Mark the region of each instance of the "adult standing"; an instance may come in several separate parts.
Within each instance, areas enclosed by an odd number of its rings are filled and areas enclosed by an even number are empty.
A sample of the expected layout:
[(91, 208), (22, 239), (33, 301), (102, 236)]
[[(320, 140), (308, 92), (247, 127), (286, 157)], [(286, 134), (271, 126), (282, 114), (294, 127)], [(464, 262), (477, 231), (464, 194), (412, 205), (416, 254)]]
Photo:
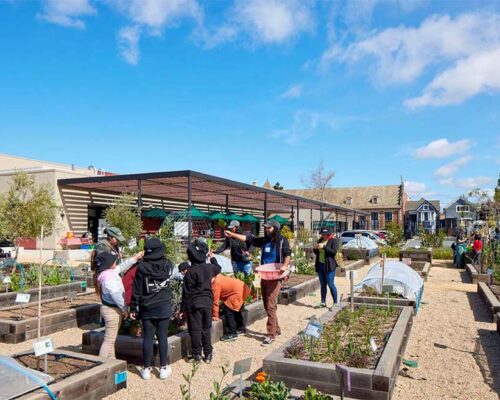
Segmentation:
[(322, 308), (326, 307), (327, 287), (328, 287), (332, 296), (334, 305), (338, 302), (337, 295), (337, 290), (334, 281), (337, 264), (335, 257), (340, 248), (338, 239), (334, 236), (332, 231), (328, 228), (322, 228), (320, 231), (320, 237), (313, 250), (316, 256), (315, 263), (315, 270), (318, 275), (320, 283), (321, 303), (315, 308)]
[(150, 238), (145, 241), (144, 248), (144, 257), (137, 265), (137, 271), (134, 282), (131, 304), (130, 303), (132, 319), (141, 318), (143, 330), (143, 351), (144, 367), (141, 371), (141, 377), (145, 380), (151, 379), (153, 345), (155, 334), (158, 339), (160, 366), (159, 375), (160, 379), (167, 379), (172, 373), (171, 367), (167, 364), (168, 360), (168, 328), (172, 312), (170, 279), (174, 265), (166, 257), (166, 247), (158, 238)]
[[(243, 241), (230, 237), (226, 237), (223, 243), (215, 252), (215, 254), (219, 254), (228, 249), (230, 249), (231, 259), (234, 273), (242, 272), (246, 277), (252, 273), (253, 262), (249, 250), (251, 246), (248, 240)], [(227, 228), (228, 231), (243, 235), (243, 231), (238, 220), (232, 220)]]
[[(278, 263), (282, 264), (280, 271), (284, 273), (290, 270), (290, 262), (291, 252), (288, 240), (280, 234), (281, 223), (271, 219), (268, 223), (264, 224), (265, 234), (263, 237), (255, 237), (251, 235), (248, 237), (244, 235), (229, 231), (225, 231), (225, 236), (235, 238), (243, 242), (249, 241), (254, 247), (260, 247), (262, 252), (261, 259), (261, 264), (265, 264)], [(268, 316), (267, 327), (267, 335), (262, 344), (264, 346), (270, 345), (281, 332), (277, 316), (277, 305), (278, 298), (282, 285), (282, 280), (261, 280), (261, 288), (264, 307)]]

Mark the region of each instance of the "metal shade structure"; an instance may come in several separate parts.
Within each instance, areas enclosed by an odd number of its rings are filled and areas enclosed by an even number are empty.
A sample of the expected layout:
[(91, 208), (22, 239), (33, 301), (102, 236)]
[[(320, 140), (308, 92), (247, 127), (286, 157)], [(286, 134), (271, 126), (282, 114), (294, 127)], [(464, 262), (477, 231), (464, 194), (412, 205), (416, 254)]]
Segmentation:
[[(265, 222), (269, 213), (277, 213), (294, 211), (297, 218), (301, 209), (316, 210), (323, 212), (333, 212), (347, 216), (368, 215), (368, 213), (350, 208), (331, 204), (307, 198), (214, 176), (190, 170), (131, 174), (83, 177), (79, 178), (59, 179), (58, 184), (60, 188), (102, 193), (116, 195), (123, 193), (136, 193), (138, 210), (142, 208), (142, 197), (154, 198), (187, 203), (187, 210), (193, 209), (193, 204), (200, 204), (219, 207), (226, 210), (232, 209), (255, 210), (263, 212)], [(193, 217), (188, 213), (189, 220)], [(207, 219), (211, 217), (207, 214)]]
[(150, 208), (152, 209), (147, 209), (142, 211), (142, 217), (147, 218), (153, 218), (162, 219), (166, 218), (169, 214), (168, 212), (160, 208)]

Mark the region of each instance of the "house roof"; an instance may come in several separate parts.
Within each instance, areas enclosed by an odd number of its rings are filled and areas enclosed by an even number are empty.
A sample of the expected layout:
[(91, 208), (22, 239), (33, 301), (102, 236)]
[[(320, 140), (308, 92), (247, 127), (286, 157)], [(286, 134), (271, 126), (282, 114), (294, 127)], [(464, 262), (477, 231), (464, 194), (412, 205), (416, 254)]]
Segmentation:
[[(379, 186), (348, 187), (340, 188), (327, 188), (325, 191), (325, 201), (359, 209), (396, 209), (401, 208), (402, 198), (402, 189), (401, 185), (383, 185)], [(315, 189), (296, 189), (285, 191), (291, 194), (307, 197), (319, 200), (319, 192)], [(377, 204), (372, 203), (373, 197), (377, 197)], [(350, 204), (347, 203), (350, 198)]]
[(412, 201), (407, 201), (406, 206), (406, 211), (416, 211), (423, 203), (427, 202), (431, 204), (439, 213), (440, 209), (440, 201), (438, 200), (427, 200), (423, 198), (418, 199), (420, 200)]

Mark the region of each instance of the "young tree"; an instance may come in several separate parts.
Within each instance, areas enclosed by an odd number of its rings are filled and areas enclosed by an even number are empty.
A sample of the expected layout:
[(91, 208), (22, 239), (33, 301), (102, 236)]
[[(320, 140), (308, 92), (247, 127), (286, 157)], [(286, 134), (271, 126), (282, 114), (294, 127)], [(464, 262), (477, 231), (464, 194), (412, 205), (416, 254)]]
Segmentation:
[(120, 229), (127, 242), (138, 237), (142, 230), (143, 224), (140, 216), (137, 212), (134, 206), (135, 202), (135, 197), (133, 194), (124, 193), (116, 200), (115, 204), (108, 208), (105, 212), (105, 219), (108, 225), (116, 227)]
[(284, 188), (279, 182), (279, 181), (275, 183), (273, 187), (273, 189), (278, 191), (282, 191)]
[(321, 161), (316, 169), (311, 172), (307, 177), (301, 179), (304, 186), (305, 186), (313, 191), (313, 197), (318, 200), (325, 202), (326, 189), (331, 186), (332, 181), (335, 176), (335, 172), (330, 170), (326, 171), (323, 161)]
[(0, 214), (1, 218), (0, 229), (0, 236), (3, 238), (13, 242), (15, 247), (15, 258), (17, 260), (21, 238), (39, 238), (42, 225), (44, 228), (44, 233), (47, 237), (54, 231), (58, 207), (54, 199), (50, 186), (48, 184), (36, 185), (34, 176), (30, 176), (23, 172), (19, 172), (14, 175), (8, 191), (0, 196)]
[(388, 245), (392, 246), (396, 246), (402, 241), (403, 237), (403, 230), (400, 226), (400, 225), (393, 221), (391, 221), (386, 223), (385, 228), (388, 231), (387, 240)]

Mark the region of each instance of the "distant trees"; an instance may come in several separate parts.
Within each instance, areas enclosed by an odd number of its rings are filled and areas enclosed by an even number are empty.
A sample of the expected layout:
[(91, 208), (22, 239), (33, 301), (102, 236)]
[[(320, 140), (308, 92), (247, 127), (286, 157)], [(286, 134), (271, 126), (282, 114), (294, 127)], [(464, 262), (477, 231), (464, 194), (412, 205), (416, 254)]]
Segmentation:
[(106, 209), (105, 214), (105, 219), (108, 225), (119, 228), (127, 241), (127, 242), (140, 236), (143, 225), (141, 218), (134, 206), (136, 201), (134, 195), (126, 193), (122, 193), (116, 200), (115, 204)]
[(335, 176), (335, 172), (331, 170), (326, 170), (325, 166), (322, 160), (317, 167), (317, 168), (310, 172), (310, 174), (305, 177), (301, 179), (302, 183), (306, 188), (311, 189), (313, 193), (312, 197), (323, 202), (327, 201), (326, 200), (326, 189), (332, 185), (332, 181)]
[(282, 191), (284, 188), (279, 182), (279, 181), (275, 183), (273, 187), (273, 189), (278, 191)]

